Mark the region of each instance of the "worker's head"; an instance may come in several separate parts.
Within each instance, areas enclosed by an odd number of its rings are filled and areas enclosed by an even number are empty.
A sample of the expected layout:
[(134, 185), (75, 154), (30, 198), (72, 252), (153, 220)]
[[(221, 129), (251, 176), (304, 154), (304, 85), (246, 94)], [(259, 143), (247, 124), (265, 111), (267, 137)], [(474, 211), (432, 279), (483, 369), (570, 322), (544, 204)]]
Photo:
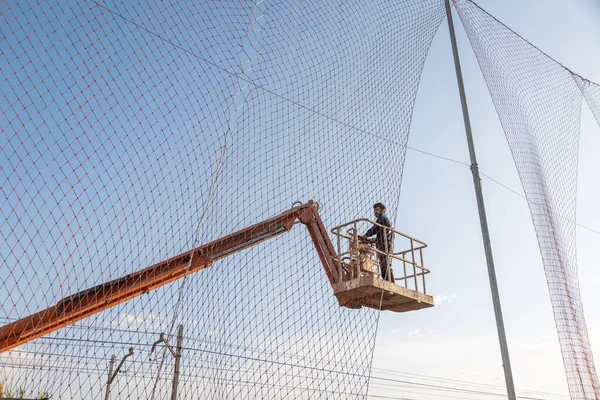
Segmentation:
[(377, 203), (373, 205), (375, 217), (377, 218), (386, 212), (386, 207), (381, 203)]

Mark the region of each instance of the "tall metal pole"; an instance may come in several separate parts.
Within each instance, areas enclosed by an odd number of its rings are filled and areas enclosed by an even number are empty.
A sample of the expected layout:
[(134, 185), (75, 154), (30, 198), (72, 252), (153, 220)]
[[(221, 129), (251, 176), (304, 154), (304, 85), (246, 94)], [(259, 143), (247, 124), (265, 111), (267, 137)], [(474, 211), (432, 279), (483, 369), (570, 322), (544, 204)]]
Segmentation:
[(179, 375), (180, 371), (180, 363), (182, 351), (183, 327), (183, 325), (179, 325), (178, 328), (177, 345), (176, 343), (175, 359), (174, 374), (172, 390), (172, 400), (176, 400), (177, 396), (178, 384)]
[(466, 98), (455, 33), (451, 9), (450, 0), (445, 0), (446, 11), (459, 90), (471, 164), (470, 168), (472, 172), (475, 190), (482, 235), (494, 310), (500, 346), (508, 397), (511, 400), (516, 400), (516, 397), (509, 355), (507, 341), (503, 319), (499, 294), (488, 227), (479, 171), (476, 156)]

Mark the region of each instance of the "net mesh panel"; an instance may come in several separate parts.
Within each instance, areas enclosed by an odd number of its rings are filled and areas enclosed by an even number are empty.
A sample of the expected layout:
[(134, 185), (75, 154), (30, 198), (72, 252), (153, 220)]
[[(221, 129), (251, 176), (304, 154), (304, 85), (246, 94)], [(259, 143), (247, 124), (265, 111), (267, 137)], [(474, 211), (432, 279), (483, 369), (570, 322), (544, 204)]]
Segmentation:
[(576, 82), (581, 90), (585, 99), (599, 125), (600, 123), (600, 85), (592, 82), (578, 75), (574, 74), (574, 78)]
[[(371, 213), (371, 205), (379, 200), (388, 205), (392, 220), (396, 213), (411, 115), (422, 67), (433, 36), (444, 15), (443, 3), (437, 0), (351, 2), (335, 0), (327, 3), (286, 1), (222, 2), (153, 1), (149, 2), (88, 1), (4, 2), (0, 10), (2, 38), (0, 140), (0, 263), (0, 325), (23, 318), (77, 292), (120, 277), (281, 213), (297, 201), (318, 200), (323, 205), (320, 214), (327, 228)], [(212, 267), (83, 320), (0, 355), (2, 383), (29, 396), (44, 392), (55, 398), (86, 399), (103, 397), (110, 356), (115, 354), (118, 362), (131, 346), (134, 351), (111, 386), (111, 398), (168, 398), (175, 360), (161, 343), (153, 354), (149, 350), (162, 331), (173, 346), (178, 324), (185, 326), (178, 398), (358, 398), (366, 396), (379, 312), (369, 309), (352, 310), (339, 307), (307, 231), (300, 223), (288, 233), (217, 262)]]
[(529, 206), (540, 248), (561, 348), (571, 399), (600, 399), (600, 389), (589, 342), (579, 288), (576, 253), (576, 231), (575, 227), (577, 170), (582, 94), (569, 71), (496, 20), (472, 2), (460, 0), (455, 4), (479, 63), (506, 135)]

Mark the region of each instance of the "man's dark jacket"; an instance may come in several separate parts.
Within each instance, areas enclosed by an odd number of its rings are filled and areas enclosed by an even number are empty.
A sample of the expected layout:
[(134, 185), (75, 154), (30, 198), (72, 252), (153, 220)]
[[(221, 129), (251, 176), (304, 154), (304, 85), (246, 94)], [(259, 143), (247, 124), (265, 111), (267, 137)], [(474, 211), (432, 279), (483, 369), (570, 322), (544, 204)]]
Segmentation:
[[(378, 250), (384, 251), (386, 250), (385, 237), (384, 233), (384, 229), (377, 225), (373, 225), (365, 234), (366, 237), (370, 237), (376, 235), (376, 246)], [(385, 213), (377, 217), (376, 223), (387, 227), (391, 227), (391, 223), (389, 219)], [(387, 250), (392, 252), (393, 248), (393, 233), (391, 230), (387, 230)]]

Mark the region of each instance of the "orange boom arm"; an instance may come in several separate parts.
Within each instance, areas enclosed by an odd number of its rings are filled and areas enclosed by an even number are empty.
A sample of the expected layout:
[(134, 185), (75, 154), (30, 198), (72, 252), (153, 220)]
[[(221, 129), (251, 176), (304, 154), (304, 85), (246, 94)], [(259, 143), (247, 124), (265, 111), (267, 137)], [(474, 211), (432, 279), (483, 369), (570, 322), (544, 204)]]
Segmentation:
[(214, 261), (221, 259), (291, 230), (297, 219), (306, 225), (331, 284), (338, 282), (341, 269), (334, 260), (335, 251), (317, 211), (316, 203), (310, 202), (285, 212), (278, 216), (249, 227), (136, 272), (85, 290), (63, 299), (53, 306), (11, 323), (0, 328), (0, 352), (6, 351), (119, 304), (203, 269), (211, 266)]

